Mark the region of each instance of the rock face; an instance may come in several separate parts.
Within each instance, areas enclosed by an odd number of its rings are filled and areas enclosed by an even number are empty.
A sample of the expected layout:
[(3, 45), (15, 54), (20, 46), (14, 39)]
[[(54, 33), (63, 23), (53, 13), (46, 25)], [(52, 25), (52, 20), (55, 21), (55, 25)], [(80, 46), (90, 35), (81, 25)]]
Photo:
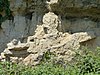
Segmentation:
[(6, 43), (7, 43), (14, 39), (21, 40), (21, 42), (26, 42), (26, 40), (28, 36), (29, 35), (33, 35), (36, 28), (36, 24), (37, 25), (42, 23), (42, 18), (44, 14), (46, 11), (45, 4), (44, 6), (45, 2), (44, 0), (43, 1), (39, 0), (38, 1), (36, 0), (9, 0), (10, 2), (10, 9), (12, 12), (12, 19), (4, 21), (1, 25), (2, 29), (0, 29), (0, 52), (4, 50), (3, 49), (6, 47)]
[[(39, 63), (43, 57), (44, 54), (49, 51), (54, 53), (56, 55), (56, 59), (62, 59), (66, 61), (70, 61), (74, 56), (75, 54), (74, 50), (79, 49), (81, 45), (82, 46), (86, 46), (85, 45), (90, 47), (95, 48), (98, 46), (100, 46), (100, 0), (10, 0), (10, 9), (12, 12), (13, 19), (9, 20), (7, 20), (1, 24), (2, 29), (0, 31), (0, 51), (2, 51), (0, 59), (5, 59), (14, 62), (21, 62), (26, 64), (27, 65), (29, 64), (34, 65), (39, 64)], [(5, 47), (7, 42), (7, 48), (4, 50)]]
[[(6, 42), (7, 43), (14, 39), (21, 40), (21, 42), (26, 42), (27, 37), (34, 34), (35, 28), (36, 30), (37, 25), (39, 25), (43, 24), (42, 19), (43, 21), (43, 15), (48, 12), (52, 12), (56, 14), (56, 17), (58, 17), (60, 21), (58, 21), (59, 25), (59, 27), (58, 31), (74, 33), (79, 32), (83, 32), (92, 31), (96, 34), (96, 38), (98, 38), (94, 40), (96, 41), (93, 40), (92, 45), (88, 43), (91, 46), (95, 45), (93, 47), (100, 46), (100, 40), (99, 42), (100, 32), (100, 0), (9, 0), (10, 2), (10, 8), (12, 16), (11, 16), (12, 18), (3, 22), (1, 25), (0, 34), (0, 52), (2, 52), (6, 46)], [(52, 29), (47, 33), (52, 32), (53, 32)], [(46, 24), (48, 22), (47, 20)], [(45, 29), (46, 31), (46, 28)], [(54, 31), (55, 33), (55, 30)]]
[[(1, 53), (5, 55), (4, 56), (2, 57), (1, 55), (2, 59), (5, 56), (4, 60), (5, 59), (13, 62), (15, 62), (19, 63), (17, 62), (24, 63), (26, 65), (35, 65), (39, 64), (39, 63), (43, 58), (43, 57), (47, 51), (54, 53), (56, 57), (54, 57), (58, 60), (63, 59), (65, 62), (70, 61), (71, 61), (75, 54), (75, 51), (73, 50), (76, 50), (80, 48), (80, 43), (81, 43), (91, 40), (95, 39), (96, 37), (95, 33), (92, 31), (82, 32), (71, 34), (67, 32), (65, 33), (59, 32), (58, 30), (60, 26), (60, 20), (58, 16), (52, 12), (49, 12), (47, 13), (43, 16), (43, 23), (42, 25), (38, 25), (36, 31), (35, 30), (35, 35), (31, 36), (29, 36), (26, 43), (20, 43), (20, 42), (18, 43), (15, 39), (6, 45), (9, 46)], [(17, 44), (14, 43), (17, 42)]]

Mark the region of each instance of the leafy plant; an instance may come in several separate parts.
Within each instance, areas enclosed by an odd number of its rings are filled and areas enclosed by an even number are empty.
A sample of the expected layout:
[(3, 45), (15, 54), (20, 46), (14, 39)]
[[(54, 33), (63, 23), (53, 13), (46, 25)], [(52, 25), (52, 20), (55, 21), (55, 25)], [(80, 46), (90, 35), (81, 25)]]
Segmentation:
[(85, 48), (82, 50), (82, 53), (75, 53), (77, 54), (75, 59), (77, 60), (76, 66), (78, 66), (79, 72), (80, 74), (84, 75), (89, 73), (93, 73), (95, 75), (96, 74), (100, 74), (100, 48), (95, 49), (97, 50), (92, 50)]

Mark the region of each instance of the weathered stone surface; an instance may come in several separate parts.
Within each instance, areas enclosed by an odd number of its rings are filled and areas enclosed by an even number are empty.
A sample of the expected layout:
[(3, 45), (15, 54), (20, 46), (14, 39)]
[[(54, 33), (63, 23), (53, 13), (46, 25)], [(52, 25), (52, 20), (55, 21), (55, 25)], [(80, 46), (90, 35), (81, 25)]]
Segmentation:
[(33, 35), (36, 28), (36, 24), (37, 25), (42, 23), (42, 19), (43, 15), (44, 14), (46, 9), (44, 3), (45, 5), (45, 1), (42, 2), (41, 0), (40, 1), (38, 0), (39, 1), (35, 0), (28, 0), (26, 3), (26, 0), (10, 0), (10, 8), (12, 12), (12, 18), (11, 20), (7, 20), (2, 23), (1, 25), (2, 29), (0, 29), (0, 52), (2, 52), (6, 46), (7, 43), (14, 39), (20, 40), (22, 42), (26, 42), (26, 40), (29, 35)]
[(27, 56), (23, 61), (24, 64), (27, 65), (35, 65), (39, 64), (42, 58), (43, 58), (43, 54), (31, 54)]
[(61, 20), (62, 24), (62, 27), (64, 32), (68, 32), (68, 31), (72, 33), (81, 32), (92, 31), (93, 30), (94, 32), (94, 28), (97, 28), (97, 22), (91, 21), (90, 19), (86, 18), (87, 19), (83, 18), (83, 19), (78, 18), (74, 18), (70, 19), (72, 18), (69, 19), (63, 18), (62, 22)]
[[(33, 35), (37, 25), (41, 25), (43, 23), (42, 20), (46, 20), (47, 23), (50, 24), (50, 20), (54, 20), (53, 17), (54, 16), (52, 12), (53, 12), (58, 15), (55, 15), (55, 20), (56, 22), (58, 17), (59, 19), (58, 23), (59, 25), (57, 29), (61, 29), (59, 31), (74, 33), (79, 32), (86, 32), (91, 30), (91, 31), (95, 29), (98, 28), (98, 30), (97, 32), (96, 29), (95, 32), (98, 36), (99, 34), (98, 32), (100, 27), (100, 5), (100, 1), (98, 0), (26, 0), (28, 1), (22, 0), (9, 0), (10, 2), (10, 8), (12, 12), (12, 17), (14, 17), (10, 20), (7, 20), (2, 23), (1, 25), (2, 29), (0, 29), (0, 53), (6, 47), (6, 43), (10, 42), (13, 39), (20, 39), (22, 43), (23, 42), (26, 42), (28, 35)], [(49, 18), (44, 16), (44, 19), (43, 19), (43, 15), (48, 12), (49, 11), (50, 11), (52, 19), (49, 20), (45, 18)], [(58, 30), (50, 30), (50, 28), (48, 32), (46, 32), (47, 28), (44, 26), (46, 34), (47, 33), (54, 33)]]
[(60, 23), (60, 19), (59, 21), (58, 16), (51, 12), (50, 12), (46, 14), (45, 14), (43, 18), (43, 25), (45, 28), (46, 35), (47, 34), (57, 34), (58, 32), (57, 27), (59, 27)]
[(25, 43), (26, 44), (23, 43), (21, 44), (20, 44), (10, 47), (7, 48), (10, 50), (27, 50), (29, 48), (29, 44)]
[[(8, 47), (8, 48), (4, 50), (4, 52), (3, 53), (7, 56), (5, 57), (9, 57), (10, 61), (14, 62), (18, 60), (22, 57), (21, 63), (22, 62), (26, 65), (34, 65), (39, 64), (39, 63), (41, 60), (44, 54), (49, 51), (55, 53), (57, 61), (58, 60), (63, 59), (65, 62), (70, 61), (71, 61), (75, 54), (75, 53), (74, 49), (75, 50), (79, 49), (81, 44), (79, 43), (83, 43), (87, 41), (92, 40), (97, 37), (93, 31), (83, 32), (75, 33), (71, 34), (66, 32), (65, 33), (59, 32), (57, 28), (60, 24), (60, 20), (59, 20), (58, 16), (51, 12), (49, 12), (45, 14), (43, 18), (43, 24), (38, 26), (37, 27), (36, 32), (35, 30), (35, 35), (31, 36), (28, 37), (27, 42), (28, 43), (18, 43), (18, 41), (16, 40), (15, 39), (8, 44), (7, 43)], [(16, 43), (17, 41), (17, 44), (14, 43)], [(15, 58), (18, 57), (17, 59)], [(46, 26), (46, 30), (45, 28)]]
[(79, 41), (80, 43), (83, 42), (96, 38), (96, 36), (94, 32), (92, 31), (88, 31), (90, 32), (85, 32), (75, 33), (71, 36), (73, 37)]
[[(2, 26), (2, 30), (0, 30), (0, 49), (1, 49), (5, 48), (5, 44), (8, 43), (6, 48), (1, 55), (0, 61), (3, 58), (10, 61), (14, 62), (20, 62), (25, 64), (26, 65), (34, 65), (39, 64), (39, 63), (43, 57), (44, 54), (49, 51), (49, 52), (53, 52), (56, 56), (55, 57), (58, 61), (62, 58), (65, 62), (70, 61), (71, 61), (75, 54), (75, 50), (79, 49), (82, 46), (87, 46), (95, 48), (95, 47), (100, 46), (100, 21), (100, 12), (99, 7), (100, 3), (99, 0), (94, 0), (96, 1), (90, 0), (27, 0), (27, 2), (23, 0), (10, 0), (11, 4), (10, 9), (12, 10), (14, 19), (12, 20), (6, 20), (6, 21), (2, 23), (1, 28)], [(12, 41), (9, 43), (7, 42)], [(28, 40), (27, 38), (28, 36)]]

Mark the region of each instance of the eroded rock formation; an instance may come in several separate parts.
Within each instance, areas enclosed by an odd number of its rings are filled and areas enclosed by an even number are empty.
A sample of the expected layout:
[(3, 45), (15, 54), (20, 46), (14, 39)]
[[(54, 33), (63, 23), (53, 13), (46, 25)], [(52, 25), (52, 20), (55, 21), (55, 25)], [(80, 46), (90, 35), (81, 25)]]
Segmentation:
[(39, 25), (37, 25), (37, 28), (35, 32), (35, 35), (31, 36), (29, 36), (26, 43), (21, 43), (15, 40), (15, 39), (6, 45), (8, 46), (1, 54), (2, 59), (5, 59), (10, 61), (20, 63), (18, 62), (23, 63), (26, 65), (30, 65), (28, 64), (35, 65), (39, 64), (41, 60), (42, 60), (45, 53), (49, 51), (50, 52), (54, 53), (55, 54), (55, 58), (58, 60), (63, 59), (65, 62), (70, 61), (71, 61), (75, 54), (75, 50), (79, 49), (81, 44), (79, 44), (87, 41), (92, 40), (96, 38), (96, 36), (94, 32), (94, 31), (81, 32), (70, 34), (72, 33), (65, 32), (65, 33), (58, 31), (58, 30), (60, 26), (61, 22), (58, 16), (52, 12), (50, 12), (46, 13), (43, 17), (43, 24)]
[(42, 18), (46, 11), (47, 11), (45, 3), (47, 1), (43, 0), (9, 0), (10, 2), (10, 6), (11, 14), (10, 19), (4, 21), (0, 26), (1, 26), (0, 33), (0, 52), (2, 52), (6, 46), (6, 42), (7, 43), (14, 39), (20, 40), (22, 42), (26, 42), (26, 40), (28, 36), (29, 35), (33, 35), (36, 28), (36, 25), (41, 24), (42, 24)]
[[(27, 65), (29, 64), (34, 65), (39, 64), (39, 63), (42, 59), (45, 53), (49, 51), (55, 54), (56, 56), (55, 58), (59, 60), (60, 59), (62, 59), (67, 62), (68, 61), (69, 61), (73, 58), (75, 54), (75, 50), (80, 48), (80, 46), (88, 46), (91, 48), (95, 48), (98, 46), (100, 46), (100, 0), (10, 0), (10, 10), (12, 11), (12, 15), (13, 19), (6, 20), (6, 21), (1, 24), (2, 29), (0, 31), (0, 51), (3, 51), (1, 54), (0, 60), (8, 60), (13, 62), (24, 63)], [(4, 50), (5, 46), (6, 48), (5, 50)], [(6, 46), (7, 43), (7, 47)]]

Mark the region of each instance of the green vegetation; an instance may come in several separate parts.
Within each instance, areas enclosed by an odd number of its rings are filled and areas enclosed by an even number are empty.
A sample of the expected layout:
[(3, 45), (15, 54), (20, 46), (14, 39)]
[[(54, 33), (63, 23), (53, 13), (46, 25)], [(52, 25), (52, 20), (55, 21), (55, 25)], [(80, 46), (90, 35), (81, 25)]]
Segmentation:
[(100, 75), (100, 56), (99, 58), (100, 54), (100, 48), (95, 49), (97, 50), (92, 50), (86, 48), (78, 50), (77, 49), (76, 56), (73, 60), (72, 62), (64, 64), (59, 64), (55, 62), (55, 60), (52, 62), (53, 59), (50, 58), (54, 56), (52, 53), (48, 52), (44, 55), (44, 59), (42, 60), (41, 64), (40, 64), (36, 66), (28, 66), (15, 64), (7, 62), (1, 62), (0, 65), (0, 75)]
[(84, 75), (89, 73), (89, 75), (93, 74), (91, 75), (98, 75), (96, 74), (100, 75), (100, 48), (95, 49), (97, 50), (91, 50), (86, 48), (82, 50), (84, 52), (80, 53), (78, 52), (75, 59), (78, 61), (74, 64), (79, 68), (79, 70), (80, 74)]

